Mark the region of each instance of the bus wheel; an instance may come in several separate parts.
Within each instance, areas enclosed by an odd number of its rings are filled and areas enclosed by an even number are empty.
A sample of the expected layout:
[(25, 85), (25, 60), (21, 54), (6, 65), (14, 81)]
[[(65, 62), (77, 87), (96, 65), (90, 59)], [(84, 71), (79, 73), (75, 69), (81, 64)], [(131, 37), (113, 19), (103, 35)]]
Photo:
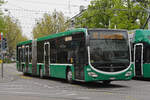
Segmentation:
[(40, 78), (43, 78), (43, 72), (41, 68), (40, 71)]
[(67, 74), (67, 81), (72, 84), (73, 82), (72, 76), (72, 72), (71, 69), (68, 69)]
[(101, 83), (104, 85), (108, 85), (112, 82), (110, 80), (106, 80)]

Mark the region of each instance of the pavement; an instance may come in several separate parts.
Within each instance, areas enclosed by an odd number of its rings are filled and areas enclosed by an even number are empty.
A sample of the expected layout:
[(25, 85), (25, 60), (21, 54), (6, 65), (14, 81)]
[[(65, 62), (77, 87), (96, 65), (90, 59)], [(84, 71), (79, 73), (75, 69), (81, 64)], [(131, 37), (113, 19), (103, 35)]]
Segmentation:
[[(16, 77), (13, 77), (17, 75), (15, 74), (19, 72), (17, 71), (18, 70), (14, 71), (15, 67), (14, 68), (15, 64), (14, 62), (11, 66), (11, 64), (3, 64), (3, 77), (2, 74), (2, 67), (0, 63), (0, 83), (5, 83), (10, 82), (16, 79)], [(12, 67), (10, 69), (5, 67)], [(12, 69), (13, 67), (13, 71)]]
[[(74, 84), (68, 84), (66, 80), (54, 78), (42, 79), (38, 77), (33, 77), (26, 75), (24, 75), (16, 70), (16, 65), (14, 64), (4, 64), (4, 76), (3, 80), (0, 74), (0, 100), (149, 100), (150, 96), (150, 80), (140, 80), (120, 81), (113, 81), (110, 85), (106, 86), (105, 86), (98, 82), (85, 83), (81, 82), (77, 82)], [(1, 74), (1, 65), (0, 67), (0, 72)]]

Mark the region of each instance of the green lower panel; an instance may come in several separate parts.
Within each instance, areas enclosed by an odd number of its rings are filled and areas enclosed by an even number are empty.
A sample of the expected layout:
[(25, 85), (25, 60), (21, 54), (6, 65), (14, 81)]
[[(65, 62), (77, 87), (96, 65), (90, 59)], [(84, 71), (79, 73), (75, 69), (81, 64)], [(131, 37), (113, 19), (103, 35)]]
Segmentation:
[(32, 64), (29, 64), (28, 74), (29, 72), (31, 75), (32, 71)]
[(40, 65), (38, 63), (37, 66), (37, 75), (40, 75), (40, 67), (39, 69)]
[[(22, 64), (17, 61), (16, 64), (16, 66), (17, 70), (22, 72), (22, 66), (25, 66), (23, 68), (27, 69), (26, 68), (27, 65), (26, 64)], [(32, 64), (28, 64), (28, 72), (26, 73), (32, 73)]]
[(133, 69), (132, 72), (132, 76), (133, 74), (132, 78), (135, 77), (135, 72), (133, 71), (135, 71), (133, 62), (131, 65), (131, 69)]
[(65, 65), (50, 65), (50, 77), (64, 78), (65, 80), (66, 76), (66, 72), (67, 66)]
[[(85, 69), (85, 81), (87, 82), (92, 81), (96, 81), (111, 80), (128, 80), (132, 79), (132, 78), (134, 75), (134, 68), (133, 63), (130, 68), (125, 72), (117, 74), (112, 74), (114, 75), (109, 74), (105, 74), (99, 73), (91, 69), (90, 66), (86, 66)], [(88, 72), (93, 72), (97, 75), (97, 77), (93, 77), (88, 74)], [(130, 71), (132, 74), (130, 76), (126, 76), (126, 73)], [(88, 71), (87, 70), (88, 67)]]
[(143, 77), (148, 78), (150, 78), (150, 64), (143, 64)]

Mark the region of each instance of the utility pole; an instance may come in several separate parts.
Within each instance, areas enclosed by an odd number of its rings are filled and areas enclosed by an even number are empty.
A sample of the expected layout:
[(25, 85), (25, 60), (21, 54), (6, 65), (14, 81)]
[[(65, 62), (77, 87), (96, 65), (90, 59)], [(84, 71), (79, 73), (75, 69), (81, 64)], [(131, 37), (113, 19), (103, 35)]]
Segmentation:
[(2, 59), (1, 65), (2, 69), (1, 70), (1, 76), (3, 80), (3, 61), (4, 59), (3, 56), (4, 58), (3, 53), (3, 32), (1, 32), (0, 36), (1, 34), (1, 61)]

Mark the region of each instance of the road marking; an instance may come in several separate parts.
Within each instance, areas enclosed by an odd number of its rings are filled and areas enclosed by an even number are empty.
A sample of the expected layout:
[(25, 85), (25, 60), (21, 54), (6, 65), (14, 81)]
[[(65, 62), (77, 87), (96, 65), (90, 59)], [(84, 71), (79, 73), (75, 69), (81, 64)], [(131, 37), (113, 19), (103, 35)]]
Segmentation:
[(6, 93), (19, 94), (24, 94), (37, 95), (42, 95), (40, 96), (45, 95), (51, 95), (49, 94), (44, 93), (42, 94), (43, 93), (30, 92), (23, 92), (11, 91), (0, 91), (0, 93)]
[[(10, 87), (12, 88), (2, 88), (5, 90), (14, 90), (12, 89), (17, 90), (19, 89), (20, 90), (25, 89), (21, 87), (16, 88)], [(1, 90), (2, 90), (2, 89), (1, 88)]]
[(79, 97), (75, 99), (83, 100), (87, 100), (92, 98), (86, 97)]
[(109, 95), (113, 95), (113, 93), (109, 92), (102, 92), (105, 94)]
[(8, 84), (0, 84), (1, 85), (0, 88), (3, 87), (21, 87), (25, 85), (20, 85), (10, 84), (12, 85)]
[(127, 96), (125, 97), (131, 100), (137, 100), (137, 99), (130, 96)]
[(24, 79), (31, 79), (33, 78), (21, 75), (20, 77)]
[(137, 88), (141, 88), (150, 87), (150, 85), (144, 85), (136, 87)]
[(71, 96), (76, 95), (78, 94), (72, 93), (68, 94), (65, 95), (67, 96)]
[[(44, 96), (50, 97), (54, 97), (52, 96), (58, 97), (59, 94), (59, 97), (67, 97), (67, 95), (63, 93), (63, 94), (56, 91), (52, 93), (38, 92), (30, 92), (16, 91), (12, 91), (6, 90), (4, 91), (0, 91), (0, 95), (4, 93), (5, 95), (5, 93), (8, 94), (14, 94), (27, 95), (32, 95), (43, 96), (46, 97)], [(85, 99), (86, 100), (90, 98), (86, 97), (80, 97), (77, 99)], [(70, 96), (72, 96), (71, 94)]]
[(38, 85), (38, 86), (50, 89), (51, 88), (55, 88), (50, 86), (49, 86), (45, 84), (42, 84), (37, 82), (33, 82), (33, 84)]

